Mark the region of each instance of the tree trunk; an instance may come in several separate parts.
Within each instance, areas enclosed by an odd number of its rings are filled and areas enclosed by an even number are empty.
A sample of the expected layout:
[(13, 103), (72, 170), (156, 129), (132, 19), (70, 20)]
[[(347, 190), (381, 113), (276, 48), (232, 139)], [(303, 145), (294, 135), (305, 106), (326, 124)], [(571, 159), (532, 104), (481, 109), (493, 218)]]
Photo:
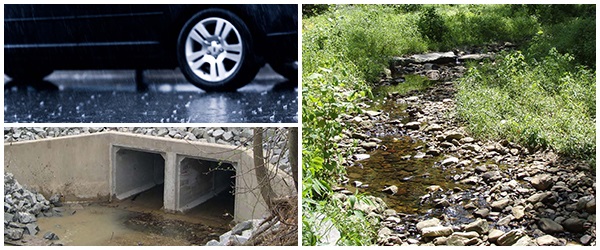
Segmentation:
[(274, 192), (270, 184), (270, 178), (268, 174), (268, 171), (265, 165), (265, 161), (263, 153), (263, 128), (254, 128), (253, 149), (255, 171), (257, 178), (261, 194), (267, 205), (270, 212), (272, 208), (272, 200), (275, 196)]
[(294, 180), (294, 183), (297, 190), (298, 186), (298, 128), (296, 127), (290, 127), (292, 128), (288, 128), (288, 135), (289, 151), (290, 149), (289, 155), (290, 163), (292, 171), (292, 175)]

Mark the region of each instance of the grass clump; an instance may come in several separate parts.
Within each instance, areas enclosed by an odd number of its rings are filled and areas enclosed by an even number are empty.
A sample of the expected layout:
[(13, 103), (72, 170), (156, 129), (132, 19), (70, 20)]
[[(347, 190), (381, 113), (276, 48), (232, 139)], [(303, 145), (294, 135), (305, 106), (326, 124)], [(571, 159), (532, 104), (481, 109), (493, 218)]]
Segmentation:
[(458, 115), (468, 122), (468, 127), (476, 136), (493, 139), (508, 139), (533, 148), (552, 148), (560, 153), (579, 158), (588, 159), (595, 157), (595, 80), (595, 72), (575, 63), (573, 55), (561, 54), (554, 47), (542, 58), (529, 57), (521, 52), (512, 52), (501, 55), (495, 64), (487, 63), (476, 68), (471, 68), (468, 74), (463, 78), (458, 86), (457, 101)]

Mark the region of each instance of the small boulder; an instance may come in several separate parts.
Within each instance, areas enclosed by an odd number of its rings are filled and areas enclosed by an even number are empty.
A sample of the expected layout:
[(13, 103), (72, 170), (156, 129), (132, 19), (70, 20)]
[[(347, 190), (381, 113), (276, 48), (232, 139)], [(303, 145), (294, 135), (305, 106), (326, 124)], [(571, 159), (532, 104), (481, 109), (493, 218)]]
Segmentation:
[(567, 231), (572, 232), (578, 233), (585, 232), (586, 229), (584, 225), (586, 221), (582, 219), (578, 218), (569, 218), (562, 222), (562, 225)]
[(524, 236), (524, 233), (520, 230), (516, 229), (508, 232), (499, 237), (496, 241), (498, 245), (503, 246), (510, 246), (516, 243), (520, 238)]
[(504, 233), (503, 231), (496, 229), (491, 229), (489, 232), (488, 236), (488, 240), (493, 243), (497, 241), (497, 239), (503, 235)]
[(488, 232), (489, 230), (489, 225), (487, 221), (479, 218), (475, 221), (464, 226), (464, 230), (468, 232), (469, 231), (474, 231), (480, 234), (484, 234)]
[(429, 227), (441, 226), (440, 225), (440, 220), (436, 218), (432, 218), (424, 221), (419, 222), (416, 224), (417, 230), (422, 231), (422, 229)]
[(422, 236), (427, 237), (432, 237), (447, 236), (452, 234), (453, 233), (453, 229), (451, 227), (439, 226), (433, 226), (435, 227), (430, 227), (424, 228), (421, 230), (422, 234)]
[(536, 240), (537, 244), (540, 246), (560, 246), (561, 244), (560, 240), (553, 236), (549, 235), (543, 235), (545, 236), (538, 237)]
[(555, 233), (559, 233), (564, 232), (564, 230), (563, 226), (548, 218), (543, 218), (538, 221), (539, 228), (546, 233), (551, 234)]
[(494, 211), (501, 212), (508, 204), (509, 206), (510, 201), (509, 199), (500, 199), (502, 200), (495, 201), (491, 203), (492, 211)]
[(550, 188), (551, 188), (554, 183), (550, 175), (546, 174), (541, 174), (533, 177), (530, 181), (531, 185), (538, 190), (544, 191), (549, 189)]

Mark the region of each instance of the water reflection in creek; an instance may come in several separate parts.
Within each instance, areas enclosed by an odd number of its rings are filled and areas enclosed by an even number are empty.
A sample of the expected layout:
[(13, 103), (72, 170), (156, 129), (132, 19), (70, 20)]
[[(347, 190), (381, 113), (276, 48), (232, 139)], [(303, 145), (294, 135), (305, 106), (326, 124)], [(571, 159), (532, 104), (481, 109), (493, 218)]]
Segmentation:
[[(445, 191), (457, 188), (465, 188), (465, 186), (457, 183), (446, 177), (459, 173), (461, 169), (443, 169), (439, 164), (441, 157), (425, 156), (426, 147), (423, 142), (417, 142), (407, 136), (398, 138), (388, 137), (381, 138), (387, 149), (383, 150), (376, 150), (370, 153), (370, 158), (360, 162), (347, 169), (350, 182), (347, 188), (354, 192), (357, 188), (351, 185), (355, 181), (359, 181), (369, 186), (365, 188), (359, 188), (363, 192), (383, 199), (390, 208), (394, 209), (398, 212), (411, 214), (442, 213), (460, 215), (464, 209), (460, 207), (452, 207), (447, 211), (431, 210), (434, 206), (430, 203), (422, 203), (420, 198), (428, 193), (427, 186), (438, 185)], [(393, 185), (398, 186), (398, 192), (394, 195), (381, 191), (386, 187)]]

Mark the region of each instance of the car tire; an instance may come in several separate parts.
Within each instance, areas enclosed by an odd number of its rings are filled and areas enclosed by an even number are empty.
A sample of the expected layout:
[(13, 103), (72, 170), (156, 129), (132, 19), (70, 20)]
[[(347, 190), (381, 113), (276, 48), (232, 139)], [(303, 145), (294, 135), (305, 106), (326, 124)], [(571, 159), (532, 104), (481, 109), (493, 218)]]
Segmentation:
[(276, 72), (281, 75), (283, 76), (291, 82), (297, 82), (298, 80), (298, 69), (297, 62), (288, 62), (286, 63), (270, 63), (271, 68)]
[(219, 9), (208, 9), (199, 12), (192, 16), (184, 25), (179, 35), (177, 43), (177, 57), (180, 68), (188, 81), (206, 91), (234, 91), (250, 82), (256, 75), (261, 66), (255, 51), (253, 38), (248, 27), (240, 18), (230, 11)]
[(5, 74), (9, 76), (13, 81), (39, 81), (43, 80), (46, 76), (50, 75), (53, 71), (52, 69), (40, 68), (33, 69), (25, 67), (16, 67), (14, 68), (13, 67), (5, 69)]

